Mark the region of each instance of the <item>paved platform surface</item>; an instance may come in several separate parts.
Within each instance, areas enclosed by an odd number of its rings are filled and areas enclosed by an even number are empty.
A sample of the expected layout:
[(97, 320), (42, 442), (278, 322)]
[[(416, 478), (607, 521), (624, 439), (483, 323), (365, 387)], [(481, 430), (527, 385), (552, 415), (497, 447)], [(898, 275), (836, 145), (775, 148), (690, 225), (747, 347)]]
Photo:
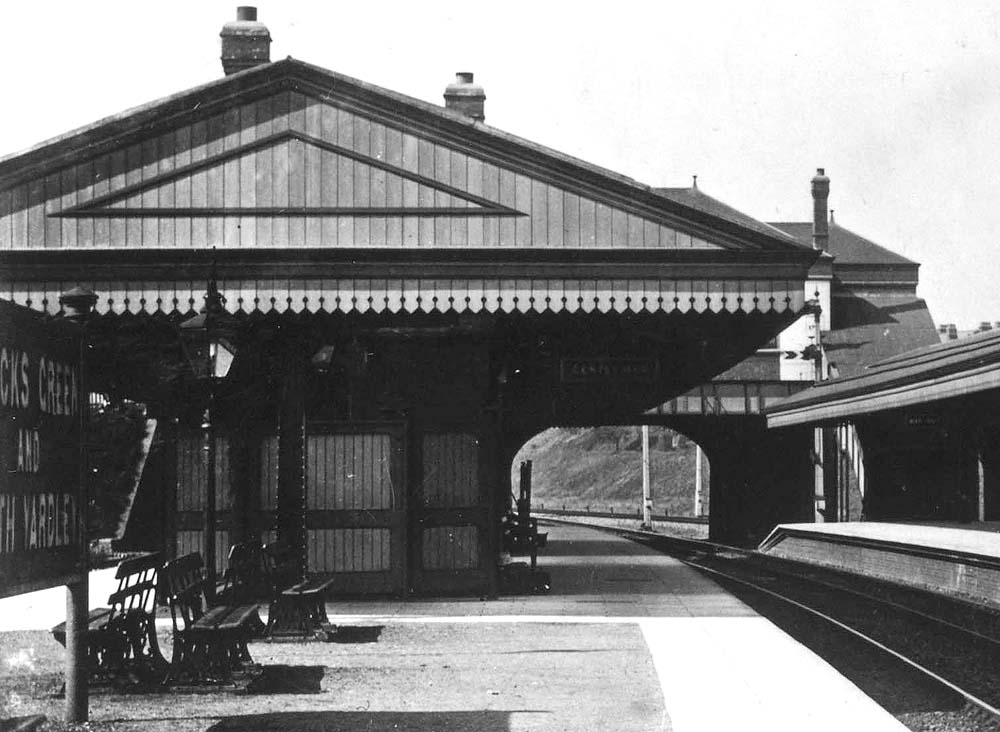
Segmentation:
[[(551, 594), (480, 600), (332, 603), (327, 608), (334, 624), (378, 631), (377, 641), (352, 645), (333, 643), (253, 643), (252, 652), (257, 663), (317, 674), (315, 694), (205, 699), (196, 703), (206, 723), (193, 729), (234, 730), (367, 729), (526, 731), (533, 730), (675, 730), (679, 732), (899, 730), (906, 728), (818, 657), (701, 574), (671, 558), (596, 529), (552, 525), (539, 565), (553, 577)], [(7, 601), (0, 601), (0, 629), (12, 622), (46, 628), (55, 623), (41, 611), (46, 602), (36, 598), (27, 619), (23, 605), (12, 618)], [(180, 713), (175, 701), (146, 701), (142, 711), (146, 728)], [(114, 697), (92, 699), (92, 719), (126, 719)], [(60, 620), (65, 592), (55, 589), (55, 616)], [(91, 582), (95, 592), (103, 592), (100, 579)], [(176, 721), (174, 729), (190, 729)]]
[(809, 523), (781, 524), (772, 531), (772, 535), (785, 529), (818, 536), (839, 536), (908, 545), (916, 547), (968, 553), (984, 556), (1000, 558), (1000, 525), (996, 522), (976, 522), (967, 524), (874, 522), (847, 522), (821, 524)]

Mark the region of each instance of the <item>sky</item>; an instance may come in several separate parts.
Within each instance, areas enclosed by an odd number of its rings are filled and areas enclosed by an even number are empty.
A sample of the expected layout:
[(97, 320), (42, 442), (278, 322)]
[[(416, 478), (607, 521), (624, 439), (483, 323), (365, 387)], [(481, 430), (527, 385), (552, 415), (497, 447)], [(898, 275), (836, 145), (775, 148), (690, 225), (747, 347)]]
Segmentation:
[[(919, 294), (926, 299), (935, 321), (970, 328), (982, 321), (1000, 321), (1000, 109), (1000, 3), (971, 0), (955, 3), (892, 0), (835, 2), (593, 2), (408, 0), (374, 2), (259, 0), (257, 12), (272, 34), (271, 60), (289, 56), (437, 104), (456, 71), (472, 71), (486, 92), (486, 123), (655, 186), (687, 186), (696, 174), (701, 190), (763, 221), (811, 221), (810, 179), (821, 166), (831, 179), (830, 205), (838, 223), (921, 264)], [(56, 2), (39, 0), (6, 6), (0, 56), (5, 113), (0, 119), (0, 157), (90, 122), (221, 77), (218, 31), (235, 16), (236, 4), (209, 0)]]

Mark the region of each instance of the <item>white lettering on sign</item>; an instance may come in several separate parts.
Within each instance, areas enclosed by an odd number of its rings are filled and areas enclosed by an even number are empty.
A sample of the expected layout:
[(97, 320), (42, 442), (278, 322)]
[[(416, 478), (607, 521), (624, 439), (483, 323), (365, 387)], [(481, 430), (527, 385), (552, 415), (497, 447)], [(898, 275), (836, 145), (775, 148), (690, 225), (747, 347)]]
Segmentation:
[(28, 378), (29, 360), (26, 352), (2, 347), (0, 351), (0, 406), (18, 409), (27, 409), (29, 405), (29, 383)]
[(0, 554), (6, 554), (73, 545), (76, 532), (76, 504), (74, 495), (61, 493), (16, 494), (0, 494)]
[(40, 437), (37, 429), (18, 429), (18, 443), (17, 472), (26, 473), (35, 473), (39, 472), (41, 461)]
[(44, 413), (62, 416), (78, 414), (76, 370), (70, 366), (42, 357), (39, 362), (38, 377), (38, 393), (40, 409)]

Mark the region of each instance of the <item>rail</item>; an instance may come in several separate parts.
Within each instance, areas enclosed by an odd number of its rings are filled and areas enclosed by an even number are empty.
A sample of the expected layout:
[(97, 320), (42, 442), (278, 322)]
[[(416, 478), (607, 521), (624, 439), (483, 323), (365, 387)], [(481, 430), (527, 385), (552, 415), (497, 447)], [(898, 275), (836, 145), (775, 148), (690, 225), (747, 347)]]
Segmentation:
[[(603, 511), (584, 509), (557, 509), (545, 507), (541, 505), (533, 510), (533, 515), (541, 517), (547, 516), (568, 517), (583, 517), (621, 519), (634, 519), (642, 521), (641, 508), (634, 513), (629, 512)], [(709, 521), (707, 516), (696, 517), (692, 516), (672, 516), (664, 514), (652, 514), (651, 519), (655, 522), (708, 525)]]

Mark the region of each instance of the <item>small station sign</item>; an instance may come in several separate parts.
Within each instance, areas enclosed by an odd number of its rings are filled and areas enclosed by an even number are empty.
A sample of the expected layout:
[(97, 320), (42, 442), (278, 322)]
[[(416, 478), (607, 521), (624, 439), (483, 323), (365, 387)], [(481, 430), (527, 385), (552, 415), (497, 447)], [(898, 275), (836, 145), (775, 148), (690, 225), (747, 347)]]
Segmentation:
[(79, 327), (67, 322), (53, 322), (37, 312), (0, 300), (0, 598), (80, 581), (85, 575), (86, 557), (85, 505), (81, 490), (81, 387)]

